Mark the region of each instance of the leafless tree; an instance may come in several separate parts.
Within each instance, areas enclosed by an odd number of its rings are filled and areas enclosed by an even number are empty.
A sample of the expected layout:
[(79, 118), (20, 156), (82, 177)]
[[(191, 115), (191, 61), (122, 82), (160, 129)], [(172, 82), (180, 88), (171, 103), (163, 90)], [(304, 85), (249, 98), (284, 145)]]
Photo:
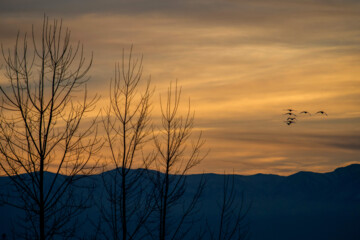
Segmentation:
[[(160, 240), (171, 239), (184, 239), (188, 229), (183, 229), (185, 223), (194, 211), (204, 188), (204, 181), (202, 178), (196, 190), (192, 195), (187, 202), (181, 200), (186, 192), (187, 183), (186, 180), (186, 175), (190, 169), (197, 165), (206, 155), (202, 150), (204, 142), (200, 133), (194, 142), (190, 139), (193, 130), (194, 114), (190, 108), (190, 101), (185, 117), (179, 113), (181, 90), (176, 83), (173, 90), (171, 83), (168, 91), (165, 106), (160, 98), (162, 118), (161, 127), (154, 132), (154, 144), (156, 148), (157, 154), (154, 162), (157, 172), (149, 174), (150, 179), (154, 186), (155, 197), (157, 213), (157, 226), (158, 236), (149, 231), (149, 235)], [(171, 217), (171, 214), (174, 209), (182, 209), (183, 211), (171, 220), (171, 224), (168, 223)], [(191, 147), (188, 146), (191, 141)]]
[(246, 218), (251, 206), (245, 202), (244, 192), (243, 191), (239, 197), (234, 184), (235, 175), (224, 175), (221, 200), (218, 202), (219, 212), (218, 221), (212, 225), (207, 224), (207, 228), (209, 235), (208, 239), (215, 240), (243, 240), (248, 239), (249, 235), (249, 230), (248, 223)]
[[(36, 35), (33, 27), (30, 45), (26, 33), (22, 41), (18, 33), (14, 49), (6, 51), (2, 48), (8, 84), (0, 86), (1, 98), (0, 127), (0, 167), (1, 175), (8, 177), (16, 189), (16, 193), (11, 192), (4, 195), (2, 200), (7, 204), (25, 211), (25, 222), (29, 222), (31, 226), (19, 237), (30, 239), (53, 239), (60, 234), (62, 238), (73, 236), (74, 224), (73, 218), (77, 216), (85, 206), (88, 196), (75, 192), (74, 184), (94, 170), (95, 163), (90, 163), (91, 158), (101, 145), (96, 137), (96, 119), (89, 120), (85, 119), (88, 112), (92, 111), (97, 98), (88, 98), (86, 89), (87, 73), (92, 63), (92, 56), (90, 61), (86, 61), (81, 43), (74, 45), (70, 43), (70, 31), (62, 27), (62, 22), (55, 19), (52, 23), (44, 16), (41, 35)], [(79, 99), (75, 94), (83, 94)]]
[[(140, 229), (144, 224), (151, 212), (150, 201), (149, 197), (146, 193), (144, 182), (140, 181), (144, 171), (140, 170), (134, 171), (135, 162), (136, 158), (142, 158), (142, 148), (148, 137), (151, 132), (149, 128), (150, 100), (153, 91), (150, 87), (150, 78), (147, 82), (144, 91), (140, 93), (142, 77), (142, 58), (132, 58), (132, 47), (127, 59), (123, 50), (122, 62), (115, 65), (115, 75), (110, 86), (110, 102), (103, 121), (107, 145), (109, 150), (111, 162), (115, 169), (107, 174), (106, 178), (103, 178), (104, 187), (110, 208), (106, 210), (105, 206), (101, 206), (102, 217), (108, 225), (110, 231), (103, 231), (104, 235), (109, 239), (135, 239)], [(137, 163), (143, 163), (140, 159)]]

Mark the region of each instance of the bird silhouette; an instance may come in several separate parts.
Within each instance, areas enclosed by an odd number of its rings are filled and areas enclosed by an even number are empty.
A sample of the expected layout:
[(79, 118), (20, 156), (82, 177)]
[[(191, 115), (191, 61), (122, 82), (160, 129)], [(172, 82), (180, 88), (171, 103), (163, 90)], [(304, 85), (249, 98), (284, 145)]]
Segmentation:
[(290, 112), (286, 113), (283, 115), (296, 116), (294, 113)]
[(297, 122), (289, 120), (284, 122), (288, 125), (290, 125)]
[(289, 120), (292, 121), (296, 120), (295, 116), (294, 118), (290, 117), (288, 117), (287, 120), (288, 122)]
[(326, 113), (323, 111), (320, 111), (316, 112), (316, 114), (320, 114), (328, 116), (327, 113)]
[(296, 110), (292, 109), (286, 109), (286, 111), (287, 111), (291, 112)]
[(303, 111), (299, 113), (301, 114), (304, 113), (302, 114), (307, 114), (311, 116), (311, 114), (307, 111)]

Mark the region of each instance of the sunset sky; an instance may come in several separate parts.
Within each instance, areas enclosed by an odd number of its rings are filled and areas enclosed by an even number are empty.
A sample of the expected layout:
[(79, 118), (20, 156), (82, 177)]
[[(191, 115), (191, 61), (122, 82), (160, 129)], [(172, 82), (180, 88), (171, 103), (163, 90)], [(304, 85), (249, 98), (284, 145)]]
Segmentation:
[[(165, 92), (169, 83), (178, 79), (178, 84), (182, 86), (184, 105), (189, 97), (195, 113), (195, 132), (202, 130), (209, 152), (208, 157), (191, 172), (237, 173), (242, 174), (269, 173), (288, 175), (298, 171), (311, 171), (324, 172), (353, 163), (360, 163), (360, 0), (301, 1), (297, 0), (155, 0), (105, 0), (101, 1), (91, 0), (58, 1), (50, 0), (2, 0), (0, 4), (0, 41), (5, 48), (13, 48), (18, 29), (21, 33), (30, 32), (33, 23), (36, 32), (40, 32), (44, 12), (51, 18), (62, 18), (64, 26), (71, 28), (72, 40), (82, 42), (89, 57), (94, 53), (94, 62), (90, 71), (89, 91), (102, 95), (98, 105), (106, 103), (110, 80), (113, 75), (115, 61), (121, 60), (122, 48), (128, 49), (133, 44), (135, 54), (144, 56), (144, 77), (150, 76), (156, 89), (153, 99), (154, 105), (158, 104), (159, 95)], [(314, 113), (320, 110), (329, 113), (327, 117), (318, 115), (300, 117), (296, 124), (286, 125), (284, 113), (287, 108)], [(151, 114), (155, 117), (160, 115), (156, 106)], [(7, 82), (1, 72), (0, 83)], [(1, 57), (0, 66), (5, 63)]]

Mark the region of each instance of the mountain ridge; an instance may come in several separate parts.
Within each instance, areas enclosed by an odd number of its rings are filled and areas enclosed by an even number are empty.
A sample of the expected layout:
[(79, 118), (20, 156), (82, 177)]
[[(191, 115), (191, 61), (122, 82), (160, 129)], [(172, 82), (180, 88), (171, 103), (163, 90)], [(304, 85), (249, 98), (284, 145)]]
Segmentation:
[[(233, 177), (235, 190), (238, 194), (235, 201), (244, 201), (246, 206), (251, 206), (249, 214), (246, 220), (250, 224), (252, 235), (251, 240), (261, 240), (265, 239), (284, 240), (290, 239), (295, 240), (305, 239), (324, 240), (336, 240), (340, 239), (355, 240), (360, 239), (360, 231), (358, 227), (360, 223), (360, 164), (351, 164), (344, 167), (337, 168), (330, 172), (322, 173), (303, 171), (287, 176), (282, 176), (274, 174), (262, 174), (246, 175), (232, 174), (226, 176)], [(185, 175), (187, 186), (183, 201), (188, 201), (202, 177), (206, 178), (206, 187), (202, 197), (199, 215), (210, 217), (210, 221), (215, 221), (217, 207), (222, 191), (224, 174), (205, 173)], [(110, 179), (111, 174), (117, 171), (114, 169), (84, 178), (79, 181), (90, 181), (95, 184), (94, 201), (101, 202), (103, 189), (102, 184), (102, 179)], [(7, 232), (10, 225), (9, 219), (15, 219), (19, 212), (7, 206), (0, 206), (0, 229), (0, 233)], [(87, 210), (84, 214), (97, 220), (98, 211), (94, 206)], [(10, 185), (6, 185), (7, 177), (0, 177), (0, 190), (11, 190)], [(90, 229), (92, 225), (84, 224), (83, 229)], [(46, 176), (51, 178), (54, 174), (47, 172)], [(136, 169), (130, 173), (144, 170)], [(243, 191), (245, 198), (240, 198)], [(154, 175), (157, 171), (151, 171)], [(194, 227), (199, 227), (195, 223)]]
[[(300, 174), (312, 174), (310, 173), (319, 174), (328, 174), (338, 172), (349, 171), (354, 172), (356, 169), (356, 173), (360, 173), (360, 164), (354, 163), (343, 167), (339, 167), (334, 169), (333, 171), (320, 173), (321, 172), (307, 171), (300, 171), (286, 176), (270, 173), (257, 173), (248, 175), (246, 174), (231, 174), (209, 173), (202, 173), (186, 174), (186, 176), (196, 176), (207, 175), (222, 176), (224, 175), (233, 176), (253, 177), (258, 176), (271, 176), (284, 178)], [(103, 172), (90, 175), (88, 176), (97, 176), (111, 172), (116, 170), (117, 169), (112, 169)], [(141, 170), (142, 171), (147, 170), (143, 168), (137, 168), (135, 169), (130, 170), (133, 171), (137, 171)], [(55, 174), (55, 173), (48, 171), (44, 171), (46, 175), (47, 174)], [(157, 172), (157, 170), (156, 170), (151, 169), (147, 171), (156, 172)], [(8, 176), (0, 176), (0, 180), (1, 178), (5, 178)], [(26, 175), (26, 173), (22, 174), (20, 175)], [(67, 175), (64, 175), (60, 174), (60, 175), (65, 176)], [(173, 174), (174, 176), (178, 174)], [(78, 176), (82, 176), (84, 175), (80, 175)]]

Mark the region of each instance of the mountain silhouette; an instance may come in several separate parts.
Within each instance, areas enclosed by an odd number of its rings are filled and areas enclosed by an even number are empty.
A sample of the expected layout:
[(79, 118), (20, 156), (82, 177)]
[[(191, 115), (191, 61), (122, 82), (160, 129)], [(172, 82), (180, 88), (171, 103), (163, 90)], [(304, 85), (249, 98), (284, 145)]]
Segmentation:
[[(321, 240), (344, 239), (351, 240), (360, 239), (360, 164), (353, 164), (327, 173), (319, 173), (302, 171), (288, 176), (281, 176), (270, 174), (259, 174), (247, 176), (241, 175), (234, 175), (234, 183), (236, 192), (245, 194), (245, 203), (252, 206), (246, 219), (249, 223), (251, 235), (251, 239), (257, 240), (264, 239), (285, 240), (312, 239)], [(223, 183), (223, 174), (205, 174), (207, 184), (203, 194), (195, 223), (190, 223), (194, 229), (200, 228), (202, 220), (207, 219), (210, 225), (216, 221), (216, 211), (221, 194)], [(22, 213), (17, 209), (0, 204), (0, 233), (11, 237), (11, 228), (17, 229), (16, 220)], [(101, 202), (102, 190), (102, 178), (106, 180), (114, 170), (97, 175), (93, 175), (79, 181), (94, 183), (95, 189), (93, 194), (94, 202)], [(87, 219), (97, 219), (99, 212), (94, 204), (81, 215), (84, 221), (79, 233), (88, 232), (93, 228)], [(195, 189), (202, 176), (198, 174), (186, 176), (187, 186), (183, 201), (190, 201), (191, 194)], [(12, 191), (11, 185), (7, 184), (9, 180), (7, 177), (0, 177), (0, 192)], [(46, 178), (52, 178), (53, 174), (47, 173)], [(135, 173), (144, 169), (131, 170)], [(157, 174), (154, 170), (147, 174)], [(241, 201), (240, 197), (235, 201)]]

